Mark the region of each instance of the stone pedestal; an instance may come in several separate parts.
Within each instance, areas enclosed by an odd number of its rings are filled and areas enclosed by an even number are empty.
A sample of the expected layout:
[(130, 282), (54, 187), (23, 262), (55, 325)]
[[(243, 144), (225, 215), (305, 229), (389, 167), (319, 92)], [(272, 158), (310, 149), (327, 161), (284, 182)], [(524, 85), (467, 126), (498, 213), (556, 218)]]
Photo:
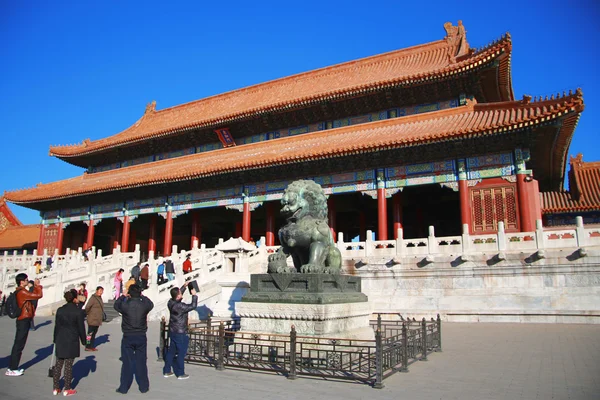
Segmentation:
[(253, 274), (251, 278), (250, 291), (236, 305), (236, 313), (241, 319), (241, 331), (280, 334), (288, 335), (293, 324), (299, 336), (308, 336), (372, 340), (375, 336), (369, 324), (371, 311), (367, 296), (361, 293), (361, 282), (359, 277), (344, 275), (314, 274)]

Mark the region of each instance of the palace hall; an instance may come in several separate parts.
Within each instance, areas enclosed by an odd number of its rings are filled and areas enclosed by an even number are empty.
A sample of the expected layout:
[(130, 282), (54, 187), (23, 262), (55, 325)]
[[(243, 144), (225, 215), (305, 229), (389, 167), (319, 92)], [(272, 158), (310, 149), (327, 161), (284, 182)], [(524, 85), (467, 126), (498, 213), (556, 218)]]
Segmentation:
[[(121, 132), (96, 140), (85, 139), (80, 144), (50, 147), (50, 155), (82, 169), (80, 176), (4, 193), (6, 201), (40, 211), (41, 218), (37, 246), (38, 252), (94, 247), (108, 254), (116, 247), (129, 252), (137, 243), (144, 254), (170, 255), (174, 244), (184, 250), (200, 243), (212, 248), (221, 238), (238, 237), (270, 246), (278, 245), (280, 199), (286, 186), (296, 179), (312, 179), (321, 185), (328, 196), (329, 223), (334, 237), (360, 241), (371, 231), (375, 240), (394, 239), (401, 227), (404, 238), (427, 237), (428, 227), (433, 225), (437, 237), (459, 235), (466, 230), (471, 235), (495, 233), (502, 221), (506, 232), (532, 232), (540, 219), (546, 227), (574, 224), (575, 216), (582, 216), (586, 224), (600, 223), (600, 163), (585, 163), (582, 156), (569, 157), (569, 147), (585, 103), (580, 89), (545, 97), (524, 95), (515, 99), (511, 77), (512, 37), (507, 34), (480, 49), (468, 44), (465, 26), (446, 23), (440, 40), (306, 72), (160, 110), (154, 101), (148, 104), (141, 118)], [(569, 174), (568, 190), (563, 189)]]

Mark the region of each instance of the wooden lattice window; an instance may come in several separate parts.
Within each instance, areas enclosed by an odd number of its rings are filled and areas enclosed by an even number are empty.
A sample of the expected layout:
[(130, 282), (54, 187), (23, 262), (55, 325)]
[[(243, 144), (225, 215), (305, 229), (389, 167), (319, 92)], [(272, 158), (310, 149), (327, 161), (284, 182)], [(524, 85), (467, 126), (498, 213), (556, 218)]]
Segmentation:
[(43, 248), (48, 249), (48, 254), (52, 255), (55, 249), (58, 243), (58, 225), (52, 225), (45, 228), (43, 238)]
[(470, 190), (473, 233), (493, 233), (498, 231), (498, 222), (503, 221), (505, 226), (505, 231), (518, 231), (518, 223), (516, 198), (516, 188), (514, 184), (509, 186), (498, 186), (478, 188), (472, 188)]

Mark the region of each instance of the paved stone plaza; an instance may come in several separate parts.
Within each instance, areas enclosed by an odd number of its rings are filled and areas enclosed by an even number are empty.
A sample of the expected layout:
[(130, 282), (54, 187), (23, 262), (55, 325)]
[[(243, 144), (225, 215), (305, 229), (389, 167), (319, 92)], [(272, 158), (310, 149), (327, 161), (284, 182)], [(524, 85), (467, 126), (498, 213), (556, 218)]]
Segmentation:
[[(379, 390), (357, 383), (302, 378), (292, 381), (278, 375), (229, 369), (221, 372), (207, 366), (186, 365), (186, 371), (192, 378), (184, 381), (162, 378), (162, 364), (156, 361), (156, 348), (158, 341), (158, 323), (151, 323), (149, 337), (149, 367), (151, 387), (149, 394), (140, 395), (135, 381), (128, 395), (136, 398), (157, 399), (179, 398), (262, 399), (438, 399), (597, 399), (600, 392), (600, 325), (532, 324), (447, 323), (443, 325), (443, 352), (431, 354), (428, 362), (416, 362), (409, 366), (409, 373), (399, 373), (385, 380), (385, 389)], [(31, 332), (22, 360), (27, 371), (23, 377), (5, 377), (4, 372), (7, 366), (14, 333), (14, 321), (2, 316), (0, 320), (0, 333), (3, 339), (0, 345), (0, 396), (2, 400), (51, 397), (52, 381), (47, 376), (51, 355), (52, 321), (38, 318), (36, 322), (42, 325), (37, 331)], [(119, 323), (115, 321), (100, 327), (98, 353), (82, 352), (82, 357), (76, 360), (74, 372), (78, 397), (88, 399), (110, 398), (115, 395), (120, 369), (119, 357), (121, 336)]]

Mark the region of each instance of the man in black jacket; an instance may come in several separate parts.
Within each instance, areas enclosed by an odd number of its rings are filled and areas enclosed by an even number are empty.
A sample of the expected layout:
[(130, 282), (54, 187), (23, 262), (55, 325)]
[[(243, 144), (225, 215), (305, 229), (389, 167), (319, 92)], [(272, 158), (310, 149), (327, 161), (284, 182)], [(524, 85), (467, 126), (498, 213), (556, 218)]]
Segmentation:
[(120, 385), (116, 392), (123, 394), (127, 393), (133, 381), (134, 371), (140, 392), (145, 393), (149, 391), (149, 383), (147, 365), (147, 316), (154, 306), (151, 300), (146, 297), (141, 295), (141, 288), (137, 285), (133, 283), (114, 304), (114, 309), (122, 314), (122, 322), (121, 326), (123, 334), (121, 346), (121, 354), (122, 366), (120, 380)]
[[(184, 358), (187, 352), (189, 342), (189, 338), (187, 334), (188, 324), (188, 313), (197, 308), (197, 296), (194, 288), (189, 289), (192, 296), (192, 304), (187, 304), (182, 302), (183, 295), (187, 284), (180, 288), (172, 288), (170, 292), (172, 298), (168, 301), (168, 308), (170, 312), (169, 326), (170, 336), (170, 344), (165, 359), (165, 364), (163, 370), (163, 376), (167, 378), (175, 375), (179, 379), (188, 379), (189, 375), (185, 374), (184, 369)], [(174, 373), (170, 371), (173, 368)]]

